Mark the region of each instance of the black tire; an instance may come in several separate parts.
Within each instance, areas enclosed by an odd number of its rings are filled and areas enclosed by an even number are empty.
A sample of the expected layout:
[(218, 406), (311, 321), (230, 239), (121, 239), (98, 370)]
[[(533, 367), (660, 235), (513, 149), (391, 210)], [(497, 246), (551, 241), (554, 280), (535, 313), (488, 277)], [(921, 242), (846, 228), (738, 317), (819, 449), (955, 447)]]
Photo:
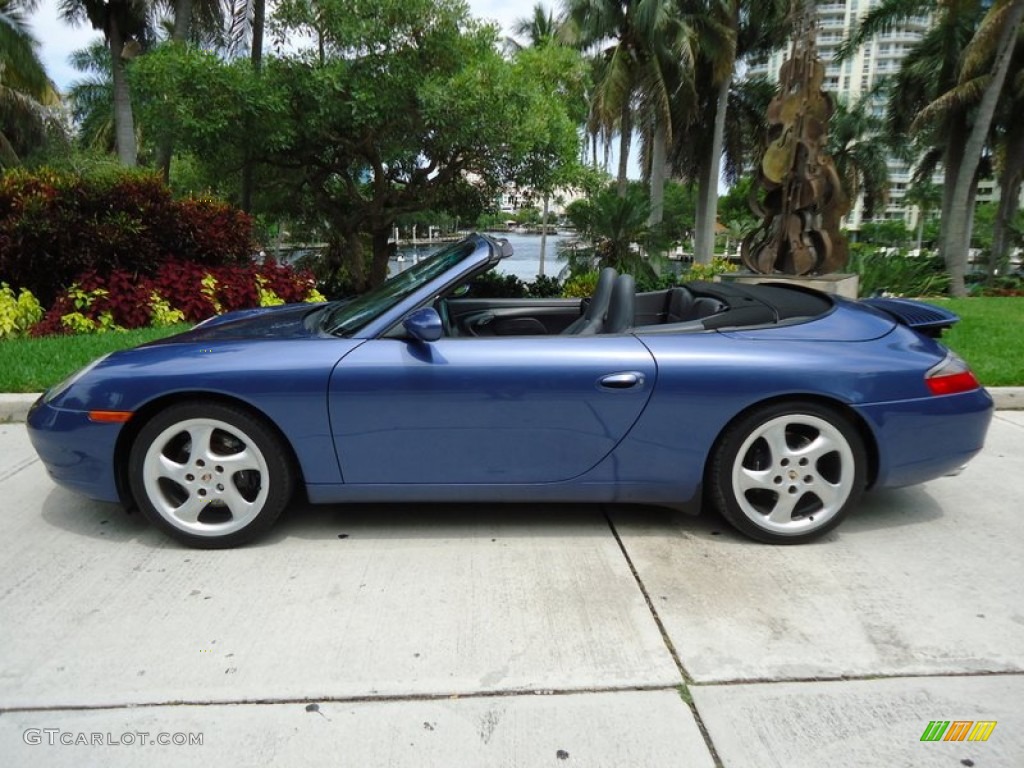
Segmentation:
[(267, 532), (292, 498), (296, 478), (288, 450), (278, 435), (264, 420), (239, 407), (214, 401), (197, 400), (174, 404), (154, 416), (140, 430), (129, 453), (128, 474), (130, 489), (139, 508), (150, 521), (183, 544), (199, 548), (226, 548), (241, 545)]
[(777, 544), (799, 544), (815, 539), (834, 529), (858, 502), (866, 485), (867, 454), (862, 437), (849, 418), (833, 409), (816, 403), (782, 402), (757, 408), (728, 427), (717, 443), (709, 468), (708, 482), (712, 501), (724, 518), (739, 531), (758, 541)]

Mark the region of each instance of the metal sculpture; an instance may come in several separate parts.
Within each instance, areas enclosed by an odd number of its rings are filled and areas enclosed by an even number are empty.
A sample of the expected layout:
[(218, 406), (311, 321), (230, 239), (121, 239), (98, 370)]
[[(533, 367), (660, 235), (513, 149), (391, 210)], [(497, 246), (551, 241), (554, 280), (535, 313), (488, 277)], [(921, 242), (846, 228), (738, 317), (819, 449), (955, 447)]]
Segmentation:
[(760, 226), (743, 239), (740, 258), (751, 271), (764, 274), (779, 272), (796, 275), (819, 274), (837, 271), (845, 265), (848, 255), (845, 238), (839, 233), (839, 222), (850, 206), (831, 158), (826, 153), (828, 122), (835, 108), (831, 96), (822, 89), (825, 70), (817, 55), (812, 3), (795, 0), (795, 32), (790, 56), (779, 69), (780, 90), (768, 107), (769, 141), (749, 196), (750, 209), (762, 220)]

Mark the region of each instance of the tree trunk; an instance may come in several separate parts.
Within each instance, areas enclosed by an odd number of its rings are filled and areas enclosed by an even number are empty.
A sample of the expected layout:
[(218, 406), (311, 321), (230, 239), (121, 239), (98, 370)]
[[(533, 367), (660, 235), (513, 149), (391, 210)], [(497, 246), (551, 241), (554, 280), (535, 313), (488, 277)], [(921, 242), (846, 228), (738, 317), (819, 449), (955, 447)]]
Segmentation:
[(343, 269), (347, 275), (350, 286), (357, 295), (366, 292), (369, 287), (366, 272), (365, 255), (364, 257), (362, 238), (359, 232), (346, 227), (336, 229), (337, 234), (332, 240), (329, 260), (332, 270)]
[(133, 167), (137, 165), (137, 149), (131, 99), (122, 56), (124, 48), (124, 40), (116, 19), (112, 17), (109, 22), (107, 31), (108, 45), (111, 57), (111, 65), (114, 93), (114, 115), (115, 143), (118, 158), (121, 164)]
[(373, 288), (386, 281), (388, 274), (388, 264), (391, 251), (389, 247), (391, 233), (392, 221), (381, 226), (375, 227), (372, 231), (372, 240), (373, 252), (370, 277), (368, 288)]
[[(191, 28), (193, 9), (193, 0), (175, 0), (174, 25), (171, 40), (175, 42), (183, 43), (187, 42)], [(173, 149), (173, 139), (169, 135), (161, 139), (158, 145), (156, 162), (165, 183), (169, 181), (170, 168)]]
[(550, 194), (545, 192), (543, 199), (543, 204), (541, 228), (541, 235), (540, 252), (538, 272), (539, 276), (545, 276), (545, 261), (547, 241), (547, 234), (549, 210)]
[(966, 139), (967, 131), (966, 117), (962, 116), (953, 117), (950, 129), (949, 140), (943, 155), (943, 186), (940, 218), (939, 249), (944, 257), (947, 250), (946, 238), (952, 207), (953, 195), (957, 187), (959, 170), (963, 160), (963, 150)]
[[(254, 0), (253, 7), (252, 39), (250, 55), (250, 60), (253, 71), (258, 75), (262, 68), (262, 56), (265, 21), (266, 0)], [(244, 212), (250, 212), (252, 207), (253, 170), (254, 162), (250, 148), (247, 143), (245, 154), (241, 186), (241, 207)]]
[(660, 225), (663, 219), (666, 159), (667, 132), (664, 125), (657, 124), (654, 129), (651, 152), (650, 185), (650, 205), (649, 226), (654, 227)]
[(1024, 0), (1015, 0), (1010, 7), (1005, 25), (1001, 34), (992, 71), (992, 78), (985, 91), (974, 118), (974, 123), (964, 148), (964, 155), (958, 174), (959, 180), (971, 179), (971, 184), (958, 184), (952, 196), (948, 234), (946, 241), (945, 261), (950, 277), (950, 291), (953, 296), (966, 296), (965, 274), (969, 241), (969, 221), (973, 219), (973, 211), (968, 206), (973, 181), (990, 128), (999, 97), (1003, 88), (1021, 23), (1024, 18)]
[(990, 280), (994, 278), (999, 270), (1006, 266), (1006, 253), (1008, 249), (1008, 236), (1009, 224), (1018, 209), (1020, 188), (1024, 172), (1024, 123), (1018, 120), (1013, 123), (1006, 138), (1004, 163), (1000, 179), (1000, 201), (994, 225), (992, 250), (990, 255), (989, 272)]
[(715, 232), (717, 221), (718, 182), (723, 149), (724, 131), (729, 89), (731, 82), (729, 78), (725, 78), (719, 85), (714, 106), (714, 125), (711, 149), (706, 161), (702, 162), (698, 182), (698, 216), (696, 222), (696, 241), (694, 259), (695, 263), (707, 264), (712, 261), (714, 254)]
[(620, 142), (617, 187), (619, 197), (625, 197), (628, 183), (627, 172), (632, 130), (630, 106), (628, 99), (623, 107), (620, 122)]

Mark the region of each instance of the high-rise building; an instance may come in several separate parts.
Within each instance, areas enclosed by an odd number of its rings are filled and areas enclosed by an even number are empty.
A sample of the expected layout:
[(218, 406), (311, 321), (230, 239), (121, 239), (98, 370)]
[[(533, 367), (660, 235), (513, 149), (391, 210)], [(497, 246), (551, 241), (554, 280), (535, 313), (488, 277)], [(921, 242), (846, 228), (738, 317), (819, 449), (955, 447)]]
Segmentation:
[[(834, 96), (851, 104), (870, 95), (874, 86), (882, 78), (896, 73), (909, 50), (922, 38), (929, 28), (930, 18), (926, 16), (916, 17), (877, 36), (862, 46), (849, 58), (839, 65), (834, 59), (840, 44), (853, 33), (860, 19), (871, 9), (879, 4), (879, 0), (847, 0), (843, 2), (827, 2), (816, 5), (817, 28), (816, 40), (820, 59), (827, 69), (823, 88)], [(905, 218), (910, 226), (916, 224), (916, 210), (909, 212), (903, 202), (912, 174), (912, 169), (907, 163), (893, 158), (889, 163), (890, 199), (884, 211), (875, 210), (875, 218)], [(764, 76), (771, 80), (777, 80), (780, 67), (788, 55), (788, 49), (783, 49), (765, 58), (748, 61), (747, 76)], [(863, 216), (861, 202), (857, 202), (847, 219), (847, 227), (858, 230)], [(885, 110), (884, 98), (875, 97), (871, 107), (876, 114), (883, 115)]]

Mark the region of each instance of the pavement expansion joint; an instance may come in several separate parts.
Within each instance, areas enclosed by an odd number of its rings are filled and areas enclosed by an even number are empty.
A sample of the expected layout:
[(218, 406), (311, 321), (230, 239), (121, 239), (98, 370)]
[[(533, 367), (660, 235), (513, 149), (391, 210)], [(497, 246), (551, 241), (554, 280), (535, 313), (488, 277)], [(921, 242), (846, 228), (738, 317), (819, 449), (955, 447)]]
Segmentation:
[(506, 690), (405, 694), (394, 694), (339, 696), (332, 695), (227, 699), (189, 700), (184, 699), (157, 701), (84, 704), (64, 704), (56, 703), (47, 705), (0, 707), (0, 715), (11, 713), (110, 710), (169, 707), (205, 707), (247, 705), (258, 706), (323, 703), (346, 704), (431, 701), (542, 696), (575, 696), (592, 694), (650, 692), (678, 692), (678, 686), (652, 685), (633, 685), (629, 686), (612, 686), (559, 689), (512, 689)]
[(0, 471), (0, 483), (12, 477), (16, 474), (20, 472), (39, 461), (38, 457), (32, 457), (26, 459), (3, 471)]
[(724, 765), (707, 730), (702, 718), (688, 690), (689, 686), (693, 684), (693, 680), (687, 671), (642, 580), (605, 506), (604, 514), (610, 530), (641, 593), (682, 679), (683, 690), (682, 698), (690, 710), (716, 768), (720, 768)]
[(887, 673), (855, 675), (792, 677), (750, 678), (693, 682), (687, 685), (694, 687), (705, 687), (802, 683), (849, 682), (884, 680), (908, 680), (922, 678), (967, 678), (1012, 677), (1024, 675), (1024, 669), (1007, 669), (1009, 670), (961, 671), (947, 671)]

